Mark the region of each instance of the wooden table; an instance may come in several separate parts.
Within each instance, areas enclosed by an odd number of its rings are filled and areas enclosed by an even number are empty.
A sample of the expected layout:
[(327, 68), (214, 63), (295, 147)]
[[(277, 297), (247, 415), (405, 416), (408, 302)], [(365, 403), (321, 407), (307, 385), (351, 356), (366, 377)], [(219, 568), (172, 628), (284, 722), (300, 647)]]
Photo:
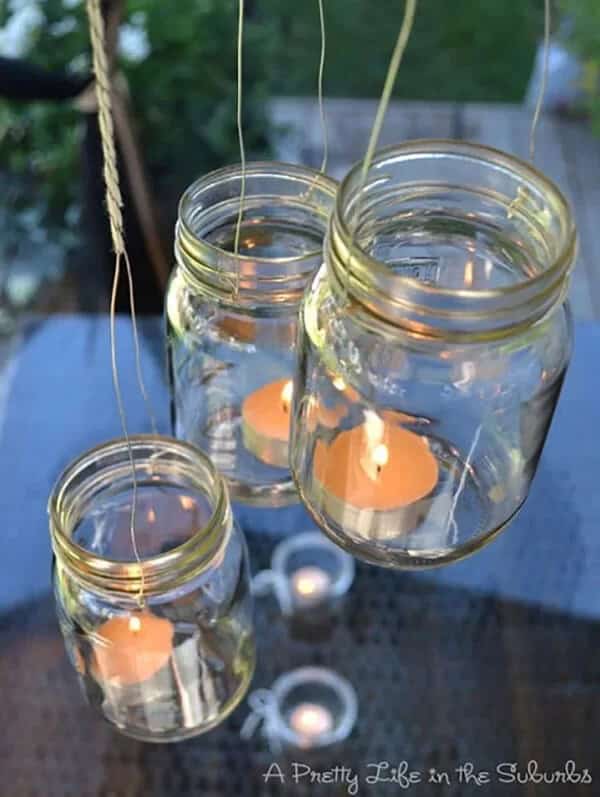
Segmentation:
[[(253, 687), (269, 685), (281, 672), (309, 663), (331, 666), (352, 680), (361, 703), (359, 724), (338, 762), (353, 768), (361, 780), (360, 794), (382, 797), (402, 792), (397, 785), (368, 785), (369, 763), (406, 761), (426, 779), (431, 768), (451, 773), (450, 785), (413, 787), (412, 793), (427, 795), (593, 795), (599, 793), (598, 731), (600, 727), (600, 499), (599, 482), (600, 370), (596, 366), (600, 350), (600, 325), (582, 323), (577, 327), (575, 354), (555, 420), (527, 506), (512, 526), (491, 546), (463, 563), (426, 574), (400, 574), (361, 565), (340, 621), (322, 638), (293, 635), (270, 602), (261, 603), (257, 615), (259, 664)], [(27, 327), (15, 356), (0, 429), (0, 513), (3, 523), (0, 592), (0, 793), (9, 797), (199, 797), (347, 794), (345, 785), (308, 787), (275, 781), (265, 786), (263, 776), (273, 758), (259, 737), (242, 744), (238, 733), (248, 708), (243, 704), (222, 727), (199, 739), (168, 747), (141, 744), (118, 735), (83, 704), (58, 631), (50, 589), (50, 553), (45, 507), (49, 490), (60, 469), (84, 448), (120, 433), (110, 379), (107, 318), (62, 317)], [(593, 785), (466, 785), (456, 768), (468, 762), (494, 776), (495, 766), (516, 761), (523, 772), (532, 759), (545, 771), (562, 770), (569, 759), (592, 771)], [(163, 377), (160, 321), (152, 319), (143, 328), (143, 364), (163, 429), (167, 423), (167, 397)], [(149, 429), (136, 391), (128, 321), (118, 321), (119, 354), (131, 431)], [(239, 518), (247, 528), (254, 570), (265, 566), (282, 525), (266, 512), (258, 524), (242, 512)], [(287, 532), (311, 525), (300, 508), (286, 513)]]

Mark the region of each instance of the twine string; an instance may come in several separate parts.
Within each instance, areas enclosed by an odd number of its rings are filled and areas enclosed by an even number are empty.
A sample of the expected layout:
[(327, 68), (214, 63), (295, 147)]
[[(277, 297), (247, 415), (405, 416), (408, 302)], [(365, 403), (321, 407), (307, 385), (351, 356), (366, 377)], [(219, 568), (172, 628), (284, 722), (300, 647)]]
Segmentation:
[(100, 0), (87, 0), (87, 10), (89, 22), (96, 93), (98, 108), (98, 118), (103, 156), (103, 170), (106, 192), (106, 200), (112, 241), (116, 257), (122, 256), (125, 250), (123, 228), (124, 230), (122, 211), (123, 201), (119, 182), (112, 110), (112, 104), (104, 21), (102, 15)]
[(123, 200), (120, 188), (112, 110), (110, 73), (107, 55), (105, 26), (101, 8), (101, 0), (86, 0), (91, 43), (99, 126), (103, 158), (103, 174), (106, 192), (106, 202), (112, 243), (115, 254), (115, 263), (110, 302), (110, 346), (112, 379), (123, 436), (126, 443), (132, 478), (132, 499), (130, 517), (130, 538), (135, 559), (140, 567), (140, 586), (138, 601), (141, 607), (144, 601), (144, 575), (135, 533), (138, 486), (132, 445), (129, 435), (119, 376), (116, 349), (116, 301), (122, 263), (125, 264), (128, 282), (137, 378), (151, 421), (153, 432), (156, 433), (156, 423), (142, 375), (139, 341), (135, 308), (132, 271), (125, 245), (123, 216), (122, 212)]

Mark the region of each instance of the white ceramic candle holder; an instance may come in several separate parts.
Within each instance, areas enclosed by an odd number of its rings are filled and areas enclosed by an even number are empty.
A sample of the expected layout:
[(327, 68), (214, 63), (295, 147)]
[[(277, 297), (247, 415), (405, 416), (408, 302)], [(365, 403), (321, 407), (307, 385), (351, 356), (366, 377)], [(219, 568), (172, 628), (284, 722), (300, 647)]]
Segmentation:
[(246, 719), (241, 732), (242, 738), (249, 739), (262, 723), (262, 731), (273, 753), (315, 752), (330, 748), (343, 742), (348, 738), (356, 722), (358, 714), (358, 703), (355, 689), (346, 679), (330, 669), (308, 666), (285, 673), (276, 680), (270, 689), (258, 689), (249, 696), (248, 702), (252, 710)]
[(333, 544), (318, 531), (308, 531), (296, 535), (278, 544), (274, 550), (271, 561), (271, 568), (257, 573), (252, 582), (253, 593), (259, 596), (272, 592), (279, 603), (282, 613), (286, 616), (333, 608), (350, 589), (355, 575), (355, 563), (352, 557)]

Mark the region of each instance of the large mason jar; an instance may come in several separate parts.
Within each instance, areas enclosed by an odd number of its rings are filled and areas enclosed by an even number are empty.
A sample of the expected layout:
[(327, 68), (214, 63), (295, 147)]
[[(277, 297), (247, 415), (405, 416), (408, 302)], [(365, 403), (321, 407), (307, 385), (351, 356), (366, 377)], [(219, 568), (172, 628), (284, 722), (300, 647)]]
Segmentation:
[(392, 567), (412, 568), (445, 564), (476, 550), (507, 526), (527, 497), (559, 395), (571, 352), (571, 324), (567, 301), (568, 278), (576, 253), (576, 233), (567, 203), (555, 185), (533, 167), (502, 152), (467, 143), (416, 141), (378, 152), (366, 179), (357, 165), (342, 182), (326, 240), (324, 263), (307, 291), (301, 312), (298, 370), (294, 393), (291, 465), (303, 501), (318, 524), (335, 541), (364, 560)]
[(169, 438), (146, 435), (131, 437), (131, 454), (135, 468), (135, 483), (126, 441), (116, 440), (89, 451), (67, 467), (54, 487), (49, 504), (55, 598), (58, 616), (67, 651), (89, 703), (121, 732), (142, 740), (160, 742), (176, 741), (207, 731), (222, 721), (243, 698), (254, 671), (255, 653), (247, 556), (243, 537), (233, 521), (226, 486), (206, 457), (188, 444)]
[(283, 506), (298, 500), (289, 470), (288, 457), (292, 381), (296, 366), (295, 346), (299, 303), (307, 283), (322, 259), (323, 241), (337, 183), (308, 168), (276, 163), (253, 163), (246, 166), (242, 215), (237, 254), (235, 244), (243, 175), (238, 165), (206, 175), (191, 185), (181, 199), (175, 242), (176, 264), (167, 293), (166, 316), (173, 424), (176, 436), (192, 442), (206, 452), (228, 480), (232, 498), (256, 506)]

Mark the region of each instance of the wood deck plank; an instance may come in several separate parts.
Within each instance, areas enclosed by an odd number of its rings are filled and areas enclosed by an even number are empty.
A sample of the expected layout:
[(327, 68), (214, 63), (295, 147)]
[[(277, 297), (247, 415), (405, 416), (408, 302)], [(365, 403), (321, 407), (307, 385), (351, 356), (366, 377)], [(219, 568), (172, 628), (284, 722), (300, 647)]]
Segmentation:
[(600, 139), (594, 137), (586, 127), (578, 123), (563, 122), (559, 128), (559, 132), (572, 191), (576, 222), (578, 227), (580, 243), (580, 261), (587, 273), (587, 279), (590, 290), (590, 297), (596, 319), (600, 319)]
[[(591, 195), (584, 195), (575, 178), (568, 149), (566, 153), (563, 141), (565, 123), (548, 117), (542, 117), (537, 131), (535, 164), (559, 186), (573, 206), (580, 231), (581, 242), (579, 258), (571, 280), (570, 301), (574, 316), (579, 320), (588, 320), (599, 317), (598, 306), (593, 303), (594, 290), (599, 288), (593, 284), (591, 266), (595, 244), (582, 225), (588, 211)], [(496, 147), (525, 159), (529, 156), (529, 137), (531, 114), (518, 106), (467, 104), (464, 109), (464, 128), (465, 138)], [(600, 149), (600, 141), (588, 142), (588, 147)]]
[[(542, 116), (537, 133), (536, 165), (555, 181), (573, 205), (580, 236), (580, 253), (571, 283), (570, 296), (573, 313), (577, 320), (600, 319), (600, 248), (600, 140), (594, 138), (582, 123), (570, 123)], [(477, 103), (461, 105), (450, 103), (392, 102), (380, 140), (380, 146), (413, 138), (456, 138), (481, 142), (527, 159), (532, 111), (519, 105)], [(329, 135), (329, 173), (340, 179), (364, 153), (377, 105), (375, 100), (327, 99), (325, 104)], [(271, 119), (279, 129), (276, 146), (278, 158), (319, 166), (322, 158), (322, 136), (317, 101), (311, 98), (279, 98), (270, 105)]]

